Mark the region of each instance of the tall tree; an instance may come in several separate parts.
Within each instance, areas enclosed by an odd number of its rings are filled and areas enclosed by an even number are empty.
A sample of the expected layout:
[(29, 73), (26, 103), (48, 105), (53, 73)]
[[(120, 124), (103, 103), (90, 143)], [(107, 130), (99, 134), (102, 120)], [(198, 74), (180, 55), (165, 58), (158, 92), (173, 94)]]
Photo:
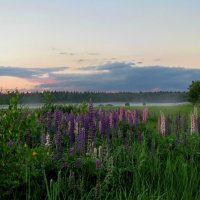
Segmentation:
[(189, 90), (188, 95), (188, 100), (194, 104), (200, 103), (200, 81), (192, 81), (192, 82), (188, 89)]

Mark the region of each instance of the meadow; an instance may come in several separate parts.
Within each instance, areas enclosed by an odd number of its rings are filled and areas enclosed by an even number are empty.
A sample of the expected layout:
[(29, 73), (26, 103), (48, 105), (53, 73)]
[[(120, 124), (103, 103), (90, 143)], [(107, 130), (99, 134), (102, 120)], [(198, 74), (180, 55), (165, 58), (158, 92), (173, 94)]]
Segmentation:
[(166, 107), (93, 107), (92, 102), (75, 106), (60, 106), (46, 105), (39, 109), (20, 108), (17, 99), (13, 97), (10, 101), (9, 108), (0, 110), (0, 199), (107, 199), (117, 199), (158, 200), (165, 199), (196, 200), (200, 198), (200, 116), (196, 109), (190, 104), (178, 106)]

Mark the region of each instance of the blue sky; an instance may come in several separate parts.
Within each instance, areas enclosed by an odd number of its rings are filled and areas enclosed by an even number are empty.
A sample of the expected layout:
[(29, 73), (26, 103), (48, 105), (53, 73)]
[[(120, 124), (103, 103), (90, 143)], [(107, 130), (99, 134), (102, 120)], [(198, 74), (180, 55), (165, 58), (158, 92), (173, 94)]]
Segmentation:
[[(96, 67), (121, 63), (125, 64), (133, 62), (135, 66), (140, 67), (162, 66), (171, 68), (176, 67), (192, 69), (200, 69), (200, 1), (194, 0), (150, 0), (56, 0), (36, 0), (32, 1), (28, 0), (0, 0), (0, 67), (12, 66), (16, 71), (19, 68), (45, 68), (68, 67), (68, 69), (61, 72), (63, 75), (70, 74), (78, 75), (86, 77), (85, 73), (97, 73), (94, 71), (80, 70), (79, 68), (86, 68), (90, 66)], [(15, 87), (9, 81), (17, 76), (8, 73), (6, 76), (0, 75), (0, 87), (5, 88), (10, 88)], [(24, 77), (16, 77), (20, 87), (24, 80), (29, 86), (28, 88), (39, 86), (41, 84), (36, 82), (32, 85), (32, 80), (24, 79)], [(46, 73), (43, 78), (49, 77), (48, 73)]]

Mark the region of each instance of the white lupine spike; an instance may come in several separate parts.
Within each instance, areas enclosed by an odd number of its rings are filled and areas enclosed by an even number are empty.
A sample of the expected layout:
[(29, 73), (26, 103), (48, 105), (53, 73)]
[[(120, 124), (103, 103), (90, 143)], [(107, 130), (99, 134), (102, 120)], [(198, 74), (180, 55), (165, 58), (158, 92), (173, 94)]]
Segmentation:
[(133, 124), (135, 124), (136, 118), (136, 113), (135, 109), (132, 113)]
[(98, 157), (101, 158), (101, 155), (102, 151), (101, 153), (102, 147), (103, 146), (99, 146), (98, 153)]
[(190, 114), (191, 124), (191, 132), (190, 130), (191, 134), (192, 134), (196, 132), (197, 132), (198, 127), (197, 124), (197, 116), (192, 113)]
[(165, 116), (163, 112), (160, 112), (160, 132), (163, 136), (166, 132), (166, 127), (165, 124), (166, 126), (165, 121)]
[(48, 133), (46, 136), (46, 141), (45, 146), (50, 146), (51, 145), (50, 136)]
[(143, 122), (145, 122), (147, 121), (148, 113), (148, 108), (146, 108), (148, 107), (144, 108), (142, 115), (143, 114), (142, 116), (143, 120)]
[(75, 122), (75, 130), (74, 131), (75, 135), (79, 135), (78, 134), (79, 129), (78, 122)]
[(197, 116), (197, 106), (194, 106), (194, 110), (193, 114), (192, 111), (190, 115), (191, 123), (191, 129), (190, 130), (191, 134), (198, 132)]
[(93, 153), (93, 155), (96, 159), (97, 155), (97, 148), (94, 148)]
[(198, 116), (197, 115), (197, 106), (194, 106), (194, 115)]
[(111, 111), (109, 114), (109, 124), (110, 128), (113, 128), (113, 113)]

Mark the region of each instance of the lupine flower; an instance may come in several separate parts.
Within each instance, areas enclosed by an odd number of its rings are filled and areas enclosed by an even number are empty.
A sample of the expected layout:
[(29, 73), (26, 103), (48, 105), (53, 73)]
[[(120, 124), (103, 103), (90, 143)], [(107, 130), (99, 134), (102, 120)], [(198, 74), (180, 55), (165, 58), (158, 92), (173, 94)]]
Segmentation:
[(94, 148), (93, 153), (93, 157), (97, 158), (96, 157), (98, 156), (97, 149), (98, 148)]
[(88, 136), (92, 139), (92, 141), (94, 144), (94, 141), (96, 133), (96, 127), (94, 118), (94, 114), (93, 105), (91, 101), (90, 101), (88, 114), (89, 124), (89, 134), (92, 134)]
[(128, 122), (131, 128), (133, 127), (133, 120), (131, 111), (126, 112), (128, 113), (127, 119), (128, 117)]
[(118, 116), (116, 112), (114, 112), (113, 117), (113, 125), (116, 130), (118, 120)]
[(97, 159), (96, 162), (96, 167), (97, 171), (99, 169), (101, 169), (102, 165), (102, 164), (101, 160)]
[(45, 146), (47, 146), (47, 147), (51, 145), (50, 135), (48, 133), (46, 136), (46, 141)]
[(148, 108), (144, 108), (142, 115), (142, 121), (145, 122), (147, 121), (148, 113)]
[(85, 149), (87, 150), (88, 139), (89, 127), (89, 121), (88, 116), (85, 116), (84, 121), (85, 135)]
[(166, 127), (165, 116), (163, 112), (160, 112), (160, 125), (159, 130), (162, 135), (166, 134)]
[(55, 130), (58, 130), (60, 121), (61, 119), (61, 113), (57, 108), (54, 112), (54, 122)]
[(166, 135), (170, 135), (171, 131), (170, 126), (170, 115), (168, 114), (166, 121), (165, 128), (166, 126)]
[(51, 128), (51, 112), (47, 112), (47, 124), (46, 128), (47, 126), (47, 130), (50, 134)]
[(176, 134), (180, 134), (181, 132), (181, 117), (180, 112), (178, 115), (177, 113), (176, 120)]
[(112, 128), (113, 128), (113, 113), (111, 111), (109, 114), (109, 127)]
[(75, 122), (74, 115), (73, 113), (70, 113), (69, 120), (69, 133), (70, 145), (73, 145), (75, 141), (75, 136), (74, 132), (75, 128), (75, 124), (74, 120)]
[(13, 143), (12, 139), (9, 139), (8, 144), (10, 146), (14, 145), (13, 144)]
[(197, 115), (198, 112), (197, 111), (197, 106), (194, 106), (194, 115), (198, 116)]
[(200, 132), (200, 117), (198, 117), (197, 120), (197, 128), (199, 134)]
[(191, 132), (190, 130), (191, 134), (196, 133), (198, 128), (197, 127), (197, 116), (192, 113), (190, 114), (191, 124)]
[(75, 148), (73, 147), (71, 147), (70, 150), (70, 155), (73, 156), (75, 152)]
[(77, 139), (77, 149), (78, 153), (80, 153), (84, 151), (85, 137), (85, 129), (84, 128), (80, 128), (79, 131), (79, 133)]

